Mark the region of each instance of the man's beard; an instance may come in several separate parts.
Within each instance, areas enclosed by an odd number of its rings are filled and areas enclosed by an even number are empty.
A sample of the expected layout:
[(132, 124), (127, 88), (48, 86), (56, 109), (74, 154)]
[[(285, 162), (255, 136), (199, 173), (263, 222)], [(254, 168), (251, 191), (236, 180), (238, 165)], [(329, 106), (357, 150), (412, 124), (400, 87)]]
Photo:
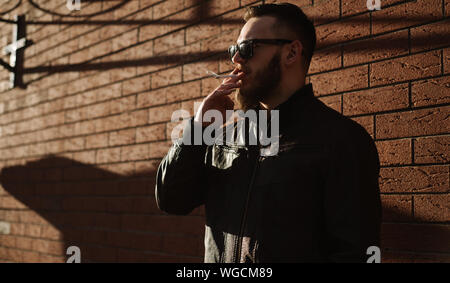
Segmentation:
[(268, 64), (266, 68), (254, 74), (253, 82), (252, 80), (246, 88), (241, 88), (237, 90), (236, 95), (236, 100), (238, 104), (238, 109), (245, 111), (252, 109), (259, 109), (259, 103), (264, 101), (271, 96), (275, 95), (274, 90), (279, 86), (281, 79), (281, 73), (280, 62), (281, 54), (279, 50), (272, 58)]

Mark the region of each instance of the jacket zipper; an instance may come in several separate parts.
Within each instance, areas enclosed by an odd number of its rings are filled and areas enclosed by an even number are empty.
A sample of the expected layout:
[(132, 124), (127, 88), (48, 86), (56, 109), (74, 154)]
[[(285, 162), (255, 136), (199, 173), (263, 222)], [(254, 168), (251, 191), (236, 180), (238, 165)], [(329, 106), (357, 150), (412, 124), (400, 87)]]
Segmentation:
[(258, 147), (257, 155), (255, 164), (253, 170), (252, 175), (247, 194), (244, 210), (241, 221), (240, 231), (238, 236), (238, 240), (236, 249), (235, 258), (235, 263), (239, 263), (240, 261), (243, 233), (246, 221), (248, 207), (251, 191), (258, 166), (260, 159), (260, 147)]

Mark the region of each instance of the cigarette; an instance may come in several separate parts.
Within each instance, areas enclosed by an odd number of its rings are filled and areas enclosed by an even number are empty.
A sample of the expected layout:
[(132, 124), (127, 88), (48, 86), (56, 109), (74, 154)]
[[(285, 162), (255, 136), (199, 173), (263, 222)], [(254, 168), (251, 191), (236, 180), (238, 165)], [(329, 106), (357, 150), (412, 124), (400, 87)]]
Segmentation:
[(224, 78), (233, 77), (237, 77), (237, 75), (236, 74), (220, 75), (217, 74), (209, 70), (206, 70), (206, 73), (210, 75), (209, 76), (216, 78)]

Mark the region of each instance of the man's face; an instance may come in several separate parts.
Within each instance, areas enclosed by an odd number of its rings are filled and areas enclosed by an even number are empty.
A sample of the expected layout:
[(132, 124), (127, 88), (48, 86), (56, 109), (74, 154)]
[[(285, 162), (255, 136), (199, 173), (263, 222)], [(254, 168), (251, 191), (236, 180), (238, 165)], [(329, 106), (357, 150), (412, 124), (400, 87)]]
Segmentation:
[[(249, 59), (242, 59), (237, 52), (233, 59), (237, 66), (236, 67), (242, 70), (245, 74), (242, 80), (242, 85), (236, 94), (236, 99), (240, 105), (240, 109), (246, 110), (256, 108), (260, 102), (275, 94), (275, 90), (280, 84), (282, 73), (280, 62), (281, 57), (280, 46), (277, 45), (257, 44), (254, 47), (253, 57)], [(248, 39), (272, 39), (277, 37), (273, 33), (272, 28), (276, 20), (272, 17), (261, 17), (257, 18), (251, 18), (244, 26), (237, 41), (238, 43)]]

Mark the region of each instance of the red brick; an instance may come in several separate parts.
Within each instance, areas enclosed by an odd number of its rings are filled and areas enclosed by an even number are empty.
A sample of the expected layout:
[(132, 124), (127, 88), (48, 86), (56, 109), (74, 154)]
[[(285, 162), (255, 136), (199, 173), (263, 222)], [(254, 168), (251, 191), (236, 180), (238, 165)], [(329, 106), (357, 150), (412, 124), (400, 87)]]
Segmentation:
[(0, 239), (2, 243), (2, 246), (7, 247), (16, 247), (16, 242), (17, 238), (12, 235), (0, 235)]
[[(161, 212), (157, 206), (156, 201), (154, 197), (141, 197), (143, 196), (133, 199), (133, 201), (132, 210), (137, 213), (143, 213), (156, 214), (161, 213)], [(151, 188), (154, 188), (154, 185), (152, 184)]]
[(200, 90), (200, 81), (193, 81), (195, 82), (191, 82), (182, 84), (172, 87), (170, 87), (166, 89), (166, 93), (167, 101), (168, 103), (187, 99), (199, 97), (201, 93)]
[(41, 229), (41, 237), (44, 238), (54, 240), (62, 240), (63, 238), (63, 234), (61, 231), (50, 225), (43, 225)]
[(184, 8), (184, 4), (183, 1), (185, 0), (172, 0), (174, 1), (169, 1), (153, 6), (153, 19), (156, 20), (162, 18), (179, 11)]
[(239, 4), (238, 1), (232, 0), (211, 0), (213, 1), (209, 2), (207, 6), (208, 10), (208, 16), (214, 16), (225, 13), (225, 12), (239, 8)]
[(372, 116), (364, 116), (360, 117), (352, 117), (351, 119), (355, 121), (359, 124), (364, 127), (367, 132), (374, 138), (374, 117)]
[(105, 134), (99, 134), (88, 136), (86, 138), (86, 147), (87, 149), (92, 148), (106, 147), (108, 144), (108, 134), (104, 133)]
[(102, 29), (98, 29), (96, 30), (95, 30), (86, 34), (83, 34), (79, 39), (79, 44), (78, 48), (82, 49), (88, 46), (90, 46), (100, 41), (101, 41), (102, 37), (103, 30)]
[(156, 3), (161, 1), (157, 0), (139, 0), (140, 2), (140, 6), (139, 4), (140, 9), (151, 6)]
[(166, 128), (165, 124), (156, 124), (158, 125), (154, 125), (146, 127), (137, 128), (136, 137), (136, 142), (140, 143), (141, 142), (154, 141), (158, 140), (162, 140), (166, 138), (165, 133)]
[(141, 43), (133, 48), (137, 49), (136, 54), (136, 59), (140, 59), (151, 58), (153, 55), (153, 41), (152, 40), (145, 42)]
[(370, 113), (391, 110), (401, 109), (409, 106), (408, 92), (409, 88), (407, 84), (402, 84), (400, 85), (390, 86), (379, 88), (374, 88), (366, 90), (344, 94), (343, 97), (343, 107), (344, 115), (352, 115)]
[(388, 138), (409, 137), (423, 135), (427, 135), (445, 133), (449, 130), (441, 126), (446, 124), (445, 120), (448, 118), (450, 107), (442, 107), (427, 109), (416, 110), (410, 111), (379, 115), (376, 120), (376, 138)]
[(147, 250), (160, 251), (162, 246), (162, 236), (158, 235), (151, 234), (145, 233), (121, 232), (112, 231), (107, 233), (107, 238), (106, 243), (119, 247), (126, 248), (130, 248), (142, 250)]
[(448, 253), (450, 250), (450, 227), (447, 225), (425, 224), (407, 224), (394, 223), (390, 224), (382, 224), (381, 233), (381, 237), (382, 241), (381, 246), (385, 249), (410, 251), (421, 252), (419, 251), (428, 252), (444, 252)]
[(392, 83), (437, 75), (441, 73), (441, 55), (439, 51), (434, 51), (426, 53), (414, 55), (371, 64), (370, 81), (372, 86)]
[(212, 61), (208, 61), (192, 63), (193, 64), (187, 64), (183, 66), (183, 77), (184, 81), (194, 80), (195, 79), (199, 78), (204, 77), (207, 75), (206, 70), (209, 70), (217, 73), (218, 71), (218, 66), (217, 62), (214, 60)]
[(201, 49), (201, 42), (196, 42), (198, 43), (194, 43), (184, 46), (175, 48), (165, 51), (164, 54), (160, 57), (162, 62), (165, 62), (167, 67), (176, 66), (176, 65), (185, 64), (194, 60), (198, 60)]
[(136, 78), (123, 82), (123, 95), (127, 95), (132, 93), (136, 93), (143, 92), (149, 90), (150, 86), (150, 77), (147, 75), (140, 77)]
[(83, 253), (83, 258), (90, 261), (97, 262), (115, 262), (117, 259), (117, 248), (110, 247), (94, 246), (85, 246), (87, 247), (82, 247)]
[(221, 34), (220, 36), (216, 36), (202, 41), (201, 50), (203, 52), (222, 52), (228, 49), (228, 48), (231, 44), (235, 44), (236, 41), (239, 36), (240, 32), (240, 29), (235, 29), (231, 30), (228, 30), (222, 33)]
[(66, 139), (64, 142), (64, 150), (67, 151), (73, 151), (80, 150), (84, 149), (85, 140), (83, 137), (79, 137), (79, 138)]
[(136, 131), (135, 129), (126, 129), (128, 130), (123, 130), (115, 132), (111, 132), (109, 135), (109, 145), (111, 146), (135, 143)]
[[(315, 1), (313, 6), (306, 6), (303, 10), (310, 20), (312, 20), (315, 25), (319, 25), (322, 24), (339, 19), (340, 9), (340, 2), (331, 0), (324, 0), (320, 1)], [(297, 2), (293, 4), (298, 5)]]
[(315, 94), (320, 96), (321, 95), (328, 94), (345, 91), (362, 88), (368, 87), (368, 81), (367, 77), (368, 67), (366, 66), (359, 66), (356, 67), (340, 70), (330, 72), (311, 76), (310, 80), (314, 87)]
[(448, 94), (450, 91), (450, 76), (443, 76), (445, 77), (435, 78), (429, 79), (412, 83), (412, 89), (411, 94), (412, 98), (412, 105), (416, 107), (418, 106), (422, 106), (438, 104), (444, 104), (450, 102), (450, 97)]
[(27, 251), (23, 251), (23, 262), (26, 263), (37, 263), (41, 262), (41, 258), (39, 253), (35, 252)]
[(409, 49), (408, 44), (408, 31), (404, 30), (370, 38), (346, 45), (343, 48), (343, 56), (344, 66), (347, 66), (369, 62), (382, 59), (386, 59), (392, 57), (407, 54)]
[(97, 101), (101, 101), (108, 100), (112, 98), (116, 98), (121, 96), (122, 88), (122, 83), (117, 83), (115, 84), (109, 85), (95, 90), (96, 95), (96, 99)]
[(167, 153), (169, 149), (172, 144), (172, 142), (154, 142), (150, 144), (149, 149), (149, 158), (160, 158), (164, 157)]
[(154, 53), (157, 54), (165, 51), (171, 49), (182, 46), (185, 44), (185, 30), (181, 30), (158, 38), (154, 40)]
[(96, 159), (96, 163), (105, 163), (116, 162), (120, 161), (120, 148), (109, 148), (107, 149), (101, 149), (97, 151)]
[(114, 114), (126, 112), (135, 109), (136, 101), (136, 97), (136, 95), (129, 96), (118, 99), (116, 99), (110, 102), (110, 113), (108, 114)]
[(109, 114), (110, 112), (110, 104), (108, 103), (98, 103), (100, 104), (96, 104), (87, 106), (86, 113), (86, 118), (91, 119), (93, 118), (105, 116)]
[(221, 80), (213, 78), (206, 78), (201, 80), (201, 95), (202, 97), (206, 97), (208, 95), (221, 84)]
[(126, 146), (121, 148), (121, 161), (144, 160), (143, 159), (148, 159), (148, 152), (149, 152), (148, 148), (149, 148), (148, 144), (140, 144), (138, 145)]
[(449, 177), (448, 179), (449, 170), (449, 166), (422, 166), (418, 167), (401, 167), (381, 168), (380, 171), (380, 180), (379, 178), (380, 190), (383, 193), (409, 193), (413, 192), (422, 193), (449, 192)]
[(356, 16), (344, 20), (316, 27), (317, 43), (317, 48), (321, 48), (343, 42), (352, 40), (370, 35), (370, 18), (369, 14), (364, 14)]
[(333, 96), (319, 97), (319, 98), (324, 104), (338, 112), (341, 113), (341, 107), (342, 95), (331, 95)]
[(442, 0), (418, 0), (403, 4), (381, 9), (380, 11), (376, 11), (372, 13), (372, 33), (375, 34), (399, 29), (420, 24), (426, 22), (433, 21), (442, 18)]
[(74, 160), (85, 164), (94, 164), (96, 160), (96, 154), (95, 150), (90, 150), (92, 151), (75, 152), (73, 156)]
[(376, 144), (378, 151), (381, 166), (403, 164), (411, 164), (412, 160), (411, 159), (411, 140), (407, 139), (403, 139), (401, 140), (397, 140), (377, 141)]
[(341, 67), (341, 47), (339, 46), (330, 49), (326, 49), (315, 52), (312, 58), (310, 66), (308, 73), (309, 74), (326, 71), (339, 68)]
[(119, 19), (125, 17), (130, 14), (137, 11), (139, 9), (140, 1), (138, 0), (133, 0), (125, 2), (125, 4), (118, 9), (115, 9), (114, 12), (114, 17), (115, 19)]
[(128, 175), (134, 174), (135, 170), (134, 163), (130, 162), (129, 163), (109, 164), (102, 168), (105, 170), (109, 171), (108, 173), (114, 174), (127, 176)]
[(412, 217), (412, 196), (394, 195), (381, 195), (382, 209), (383, 222), (411, 221)]
[(445, 7), (445, 16), (448, 17), (450, 16), (450, 0), (445, 0), (445, 5), (444, 3)]
[[(10, 227), (10, 231), (11, 235), (25, 235), (25, 230), (26, 224), (20, 223), (11, 223)], [(7, 206), (3, 206), (4, 208), (8, 208)], [(15, 245), (15, 242), (13, 242), (13, 245)], [(2, 202), (4, 199), (3, 197), (3, 199)]]
[(139, 29), (139, 42), (142, 42), (153, 39), (156, 37), (161, 35), (165, 33), (166, 31), (164, 28), (164, 24), (155, 22), (157, 23), (154, 23), (142, 26)]
[(156, 107), (150, 108), (149, 111), (149, 123), (153, 123), (170, 121), (172, 116), (172, 113), (175, 111), (180, 110), (180, 106), (179, 102), (174, 104), (167, 105)]
[(444, 69), (444, 73), (446, 74), (450, 73), (450, 48), (445, 48), (447, 49), (443, 49), (443, 55)]
[(443, 254), (439, 254), (433, 253), (435, 254), (423, 253), (413, 253), (409, 251), (401, 252), (393, 252), (384, 250), (382, 253), (382, 257), (381, 262), (384, 263), (445, 263), (450, 261), (450, 256)]
[[(241, 7), (249, 5), (254, 6), (250, 4), (258, 5), (256, 4), (262, 4), (262, 0), (241, 0)], [(308, 2), (306, 3), (311, 4), (311, 0), (294, 0), (295, 4), (300, 1), (301, 3)], [(272, 1), (264, 1), (268, 3), (277, 2), (276, 0), (275, 1), (271, 0)], [(293, 0), (286, 0), (282, 2), (293, 2)], [(305, 5), (304, 3), (303, 5)]]
[[(132, 67), (125, 67), (109, 70), (110, 80), (111, 82), (115, 82), (120, 81), (124, 79), (135, 77), (137, 72), (137, 68), (134, 66), (130, 66)], [(122, 59), (124, 58), (129, 58), (129, 55), (125, 54), (116, 53), (114, 56), (110, 56), (109, 60), (114, 61), (124, 60)], [(125, 50), (129, 50), (131, 49), (127, 49)], [(118, 58), (113, 58), (116, 57)]]
[[(218, 26), (209, 22), (203, 22), (190, 27), (189, 26), (186, 30), (186, 44), (188, 44), (201, 40), (214, 36), (218, 35), (220, 32), (220, 30)], [(213, 19), (216, 20), (218, 19)]]
[(418, 138), (414, 140), (414, 162), (419, 163), (448, 163), (450, 159), (449, 153), (450, 136), (442, 136), (438, 137), (434, 137)]
[(36, 251), (48, 254), (55, 255), (59, 255), (63, 254), (64, 243), (62, 242), (54, 241), (50, 241), (38, 239), (37, 239), (33, 241), (33, 250)]
[(78, 129), (78, 134), (82, 135), (91, 134), (95, 132), (95, 123), (89, 120), (85, 121), (76, 123), (75, 127)]
[(182, 71), (182, 67), (175, 67), (177, 68), (172, 68), (157, 72), (152, 74), (151, 85), (152, 88), (157, 88), (172, 84), (175, 84), (181, 82)]
[(450, 197), (449, 193), (444, 195), (422, 195), (414, 196), (414, 216), (418, 221), (431, 222), (446, 222), (450, 221)]
[(23, 261), (23, 251), (15, 249), (7, 249), (8, 258), (13, 262), (15, 262), (19, 263)]
[[(347, 16), (364, 12), (368, 11), (366, 3), (368, 1), (352, 0), (346, 0), (348, 1), (343, 1), (341, 5), (342, 7), (342, 16)], [(381, 1), (382, 4), (385, 1)]]
[(127, 127), (134, 127), (147, 124), (148, 122), (149, 113), (148, 110), (137, 110), (139, 111), (129, 112), (123, 113), (123, 114), (119, 116), (119, 122)]
[(147, 107), (150, 106), (154, 106), (164, 104), (167, 102), (166, 97), (166, 92), (167, 88), (163, 88), (155, 90), (154, 90), (147, 92), (138, 94), (137, 99), (137, 108)]
[(197, 237), (189, 237), (177, 235), (167, 235), (163, 237), (162, 248), (165, 252), (185, 255), (198, 256), (203, 256), (198, 253), (199, 248), (198, 247), (199, 242)]
[(439, 22), (421, 26), (411, 29), (411, 51), (415, 52), (447, 45), (450, 40), (450, 20), (448, 19)]

